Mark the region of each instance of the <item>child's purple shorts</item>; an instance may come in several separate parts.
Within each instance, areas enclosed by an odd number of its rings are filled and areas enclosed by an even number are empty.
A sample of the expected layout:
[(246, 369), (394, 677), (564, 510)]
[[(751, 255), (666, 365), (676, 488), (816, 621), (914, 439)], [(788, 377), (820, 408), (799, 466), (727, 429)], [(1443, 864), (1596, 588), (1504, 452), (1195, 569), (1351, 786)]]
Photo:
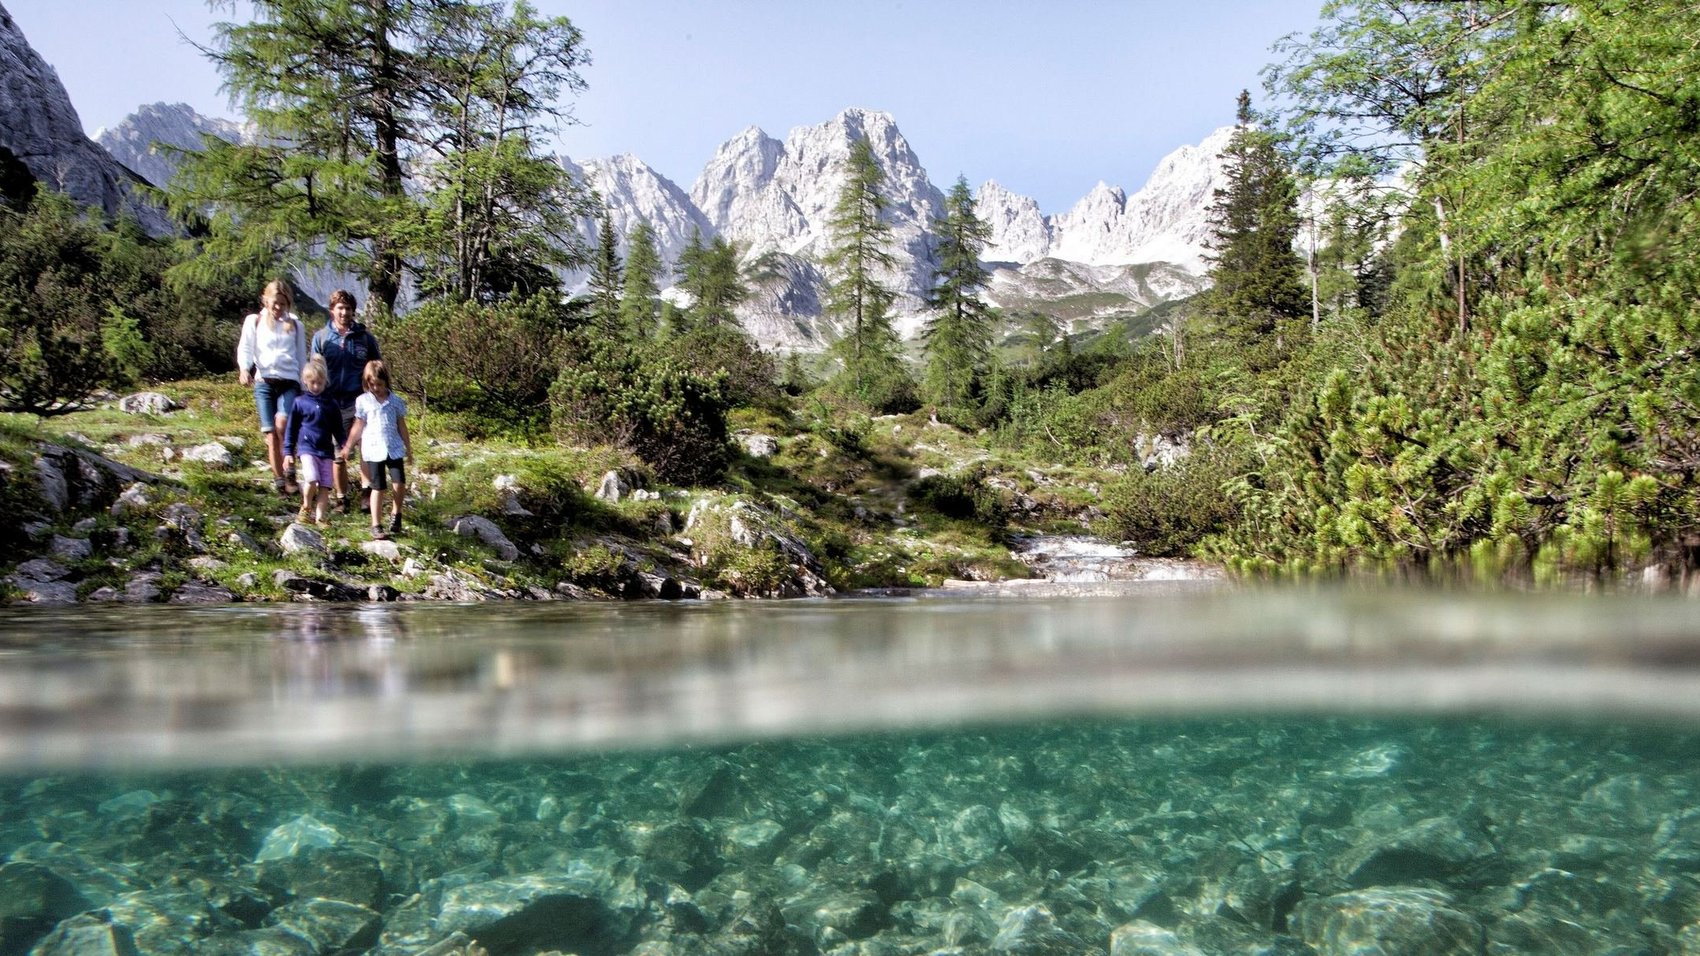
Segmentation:
[(333, 459), (308, 454), (301, 456), (301, 467), (302, 475), (308, 483), (313, 483), (325, 488), (332, 487), (334, 480)]

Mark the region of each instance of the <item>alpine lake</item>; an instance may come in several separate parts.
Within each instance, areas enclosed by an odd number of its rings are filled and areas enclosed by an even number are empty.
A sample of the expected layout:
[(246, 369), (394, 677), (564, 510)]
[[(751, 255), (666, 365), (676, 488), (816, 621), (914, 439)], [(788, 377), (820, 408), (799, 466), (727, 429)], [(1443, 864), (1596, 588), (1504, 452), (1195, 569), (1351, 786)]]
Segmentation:
[(1077, 593), (986, 590), (777, 602), (80, 608), (0, 610), (0, 955), (253, 954), (775, 956), (1055, 956), (1700, 954), (1700, 615), (1690, 600), (1625, 596), (1256, 589), (1174, 580)]

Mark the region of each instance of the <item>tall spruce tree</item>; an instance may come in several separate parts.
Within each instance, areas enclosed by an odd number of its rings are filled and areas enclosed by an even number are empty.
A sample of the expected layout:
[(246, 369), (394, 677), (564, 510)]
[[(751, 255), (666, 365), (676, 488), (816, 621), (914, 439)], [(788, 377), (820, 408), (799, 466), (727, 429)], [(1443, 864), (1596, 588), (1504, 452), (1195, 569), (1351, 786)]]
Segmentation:
[[(364, 274), (373, 300), (393, 307), (410, 263), (423, 264), (422, 284), (469, 298), (486, 296), (492, 275), (523, 272), (538, 259), (562, 265), (559, 227), (583, 198), (560, 168), (542, 159), (537, 132), (568, 113), (554, 103), (559, 91), (583, 87), (576, 71), (586, 61), (580, 34), (565, 18), (540, 18), (529, 5), (456, 0), (252, 0), (250, 21), (217, 23), (212, 44), (203, 50), (223, 75), (225, 87), (257, 128), (258, 135), (239, 145), (208, 137), (204, 150), (187, 153), (167, 199), (180, 219), (204, 223), (201, 252), (182, 267), (197, 278), (259, 263), (326, 264)], [(213, 6), (236, 10), (235, 0), (213, 0)]]
[(928, 304), (934, 312), (922, 329), (927, 359), (921, 385), (924, 400), (948, 408), (967, 409), (973, 404), (976, 390), (989, 365), (992, 341), (992, 309), (977, 295), (989, 280), (989, 274), (979, 257), (992, 235), (990, 224), (979, 218), (966, 179), (960, 176), (946, 197), (944, 215), (934, 220), (933, 229), (938, 239), (931, 297)]
[(1242, 91), (1238, 99), (1235, 129), (1223, 154), (1226, 187), (1216, 190), (1210, 212), (1211, 237), (1209, 310), (1228, 335), (1244, 344), (1261, 345), (1276, 334), (1282, 322), (1310, 313), (1309, 296), (1301, 280), (1300, 261), (1294, 249), (1301, 223), (1297, 210), (1298, 191), (1288, 164), (1277, 147), (1273, 134), (1256, 127), (1248, 92)]
[(896, 259), (889, 250), (891, 227), (883, 218), (889, 203), (881, 191), (884, 176), (868, 142), (862, 138), (852, 144), (847, 166), (847, 179), (828, 221), (833, 243), (823, 260), (830, 274), (836, 277), (829, 287), (825, 312), (839, 321), (844, 332), (830, 349), (842, 365), (834, 384), (842, 393), (880, 409), (891, 409), (910, 400), (913, 388), (888, 311), (896, 296), (881, 283), (879, 273), (893, 268)]
[(588, 284), (594, 321), (607, 332), (615, 332), (620, 322), (621, 310), (622, 272), (617, 247), (618, 240), (608, 207), (604, 203), (598, 219), (597, 247), (592, 259)]
[(655, 243), (655, 231), (646, 219), (639, 218), (628, 235), (620, 309), (621, 323), (632, 334), (643, 337), (653, 336), (658, 329), (660, 316), (660, 280), (664, 267)]

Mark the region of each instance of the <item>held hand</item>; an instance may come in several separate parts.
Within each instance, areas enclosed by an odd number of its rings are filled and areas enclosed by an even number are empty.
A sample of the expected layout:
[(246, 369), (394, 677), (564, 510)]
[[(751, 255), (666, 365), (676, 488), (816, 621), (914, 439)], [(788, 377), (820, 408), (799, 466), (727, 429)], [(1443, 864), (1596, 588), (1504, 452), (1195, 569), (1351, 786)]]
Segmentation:
[(241, 369), (239, 372), (239, 384), (245, 387), (252, 385), (252, 379), (251, 377), (246, 369)]

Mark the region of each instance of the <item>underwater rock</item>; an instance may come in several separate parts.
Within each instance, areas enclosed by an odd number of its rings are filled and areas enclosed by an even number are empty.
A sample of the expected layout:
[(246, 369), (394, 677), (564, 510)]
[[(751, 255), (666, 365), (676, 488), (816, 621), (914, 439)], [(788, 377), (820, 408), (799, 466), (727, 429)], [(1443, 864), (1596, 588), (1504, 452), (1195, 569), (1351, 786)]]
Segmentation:
[(503, 561), (513, 561), (519, 559), (520, 551), (494, 523), (480, 516), (470, 515), (451, 519), (448, 523), (449, 528), (455, 533), (463, 537), (473, 537), (485, 544)]
[(195, 952), (209, 956), (321, 956), (311, 941), (282, 927), (269, 927), (219, 936), (207, 941)]
[(816, 889), (780, 902), (780, 909), (788, 924), (798, 927), (819, 947), (826, 950), (835, 942), (869, 937), (889, 923), (889, 917), (879, 898), (868, 890)]
[(698, 821), (690, 819), (667, 821), (652, 828), (639, 828), (633, 835), (633, 843), (651, 873), (680, 884), (688, 889), (699, 888), (713, 878), (723, 863), (715, 849), (715, 842), (706, 828)]
[(320, 898), (371, 907), (377, 907), (383, 898), (383, 870), (380, 861), (366, 854), (333, 846), (315, 846), (309, 845), (286, 856), (273, 858), (256, 863), (254, 874), (261, 887), (291, 899)]
[(1085, 956), (1092, 953), (1103, 953), (1103, 947), (1090, 945), (1086, 941), (1062, 928), (1049, 908), (1043, 905), (1031, 905), (1012, 909), (1005, 916), (989, 948), (991, 952), (1016, 956)]
[(1341, 875), (1347, 885), (1354, 888), (1407, 884), (1426, 879), (1442, 880), (1464, 871), (1475, 861), (1493, 855), (1494, 847), (1480, 829), (1455, 817), (1445, 816), (1429, 818), (1390, 835), (1372, 834), (1348, 853), (1342, 862)]
[(629, 939), (633, 928), (633, 913), (611, 907), (601, 898), (601, 890), (594, 882), (574, 875), (528, 874), (455, 887), (445, 891), (433, 926), (440, 935), (462, 932), (492, 952), (530, 953), (551, 950), (584, 954), (605, 954), (617, 951), (618, 944)]
[(1407, 887), (1384, 887), (1301, 901), (1294, 910), (1294, 924), (1301, 938), (1323, 956), (1482, 956), (1485, 944), (1485, 929), (1475, 918), (1453, 907), (1452, 897), (1439, 891)]
[(77, 915), (60, 923), (30, 951), (31, 956), (143, 956), (127, 927), (114, 923), (110, 914), (102, 911)]
[(254, 859), (256, 863), (287, 858), (298, 854), (309, 848), (324, 848), (333, 846), (342, 841), (342, 835), (334, 828), (304, 814), (277, 826), (268, 833)]
[(1316, 956), (1316, 951), (1296, 937), (1287, 935), (1273, 935), (1227, 918), (1205, 918), (1184, 922), (1179, 932), (1180, 938), (1195, 949), (1211, 956)]
[(381, 915), (368, 907), (335, 899), (315, 898), (298, 900), (279, 908), (268, 917), (268, 923), (310, 941), (318, 953), (341, 953), (362, 951), (377, 943), (382, 923)]
[(130, 934), (140, 951), (148, 956), (195, 956), (204, 942), (220, 932), (236, 932), (242, 928), (241, 923), (216, 907), (203, 895), (192, 890), (168, 888), (127, 893), (107, 904), (104, 911)]
[(0, 863), (0, 953), (23, 953), (37, 940), (44, 936), (60, 921), (90, 908), (89, 902), (69, 881), (41, 865), (27, 862)]
[(998, 813), (984, 805), (974, 805), (961, 810), (952, 821), (946, 834), (948, 847), (956, 858), (966, 863), (976, 863), (999, 851), (1005, 842), (1005, 834)]
[(1137, 921), (1117, 927), (1111, 934), (1109, 956), (1206, 956), (1201, 950), (1181, 940), (1175, 933), (1145, 921)]
[(132, 868), (122, 864), (94, 858), (63, 843), (36, 842), (19, 846), (10, 853), (11, 863), (37, 863), (72, 885), (76, 893), (88, 901), (90, 908), (103, 906), (123, 894), (139, 890), (143, 885)]

